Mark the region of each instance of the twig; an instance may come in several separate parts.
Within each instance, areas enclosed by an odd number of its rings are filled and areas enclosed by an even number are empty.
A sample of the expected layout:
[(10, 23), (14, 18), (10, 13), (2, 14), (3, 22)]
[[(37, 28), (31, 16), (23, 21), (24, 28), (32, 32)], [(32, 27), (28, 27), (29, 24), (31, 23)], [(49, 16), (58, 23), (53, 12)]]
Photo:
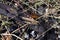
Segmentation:
[[(36, 9), (28, 5), (27, 3), (23, 2), (22, 3), (27, 5), (28, 6), (30, 7), (28, 8), (34, 9), (32, 10), (39, 12), (37, 13), (41, 13), (41, 12), (36, 10)], [(48, 15), (50, 13), (48, 13), (44, 14), (43, 16), (41, 16), (35, 20), (41, 19), (39, 18), (44, 17)]]
[(37, 24), (39, 22), (37, 21), (32, 18), (21, 17), (23, 18), (21, 19), (23, 19), (30, 22), (34, 24)]
[(36, 10), (36, 9), (28, 5), (27, 3), (23, 2), (22, 3), (27, 5), (27, 6), (35, 11), (37, 11), (38, 13), (42, 13)]
[(50, 28), (41, 34), (37, 37), (36, 38), (36, 39), (41, 38), (39, 37), (43, 35), (53, 28), (55, 28), (56, 27), (58, 23), (55, 24)]
[(11, 35), (14, 36), (19, 39), (22, 40), (23, 40), (23, 39), (13, 34)]
[(21, 28), (25, 27), (25, 26), (29, 24), (26, 24), (17, 29), (12, 32), (13, 33), (17, 31)]
[(9, 35), (13, 36), (21, 40), (23, 40), (23, 39), (19, 37), (14, 34), (0, 34), (5, 36)]

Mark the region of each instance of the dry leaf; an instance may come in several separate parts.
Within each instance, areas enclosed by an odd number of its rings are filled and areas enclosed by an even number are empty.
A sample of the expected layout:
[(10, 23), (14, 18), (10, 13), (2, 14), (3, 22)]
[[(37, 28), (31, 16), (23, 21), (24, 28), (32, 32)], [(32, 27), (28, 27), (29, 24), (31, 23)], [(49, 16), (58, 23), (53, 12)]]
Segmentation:
[(32, 13), (31, 16), (33, 19), (37, 19), (39, 16), (34, 13)]

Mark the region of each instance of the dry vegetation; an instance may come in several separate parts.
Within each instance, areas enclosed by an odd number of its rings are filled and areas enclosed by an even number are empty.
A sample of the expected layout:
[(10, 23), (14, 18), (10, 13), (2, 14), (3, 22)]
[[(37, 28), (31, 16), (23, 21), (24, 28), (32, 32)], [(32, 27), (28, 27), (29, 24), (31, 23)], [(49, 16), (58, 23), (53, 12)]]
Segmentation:
[(0, 0), (0, 40), (60, 40), (59, 38), (60, 32), (60, 0)]

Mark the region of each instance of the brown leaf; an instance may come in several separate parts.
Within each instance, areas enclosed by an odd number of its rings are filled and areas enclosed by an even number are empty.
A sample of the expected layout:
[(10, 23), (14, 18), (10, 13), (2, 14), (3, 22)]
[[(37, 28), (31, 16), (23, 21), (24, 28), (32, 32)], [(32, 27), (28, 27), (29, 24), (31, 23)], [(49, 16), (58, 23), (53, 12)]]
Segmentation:
[(31, 16), (33, 19), (37, 19), (39, 16), (34, 13), (32, 13)]

